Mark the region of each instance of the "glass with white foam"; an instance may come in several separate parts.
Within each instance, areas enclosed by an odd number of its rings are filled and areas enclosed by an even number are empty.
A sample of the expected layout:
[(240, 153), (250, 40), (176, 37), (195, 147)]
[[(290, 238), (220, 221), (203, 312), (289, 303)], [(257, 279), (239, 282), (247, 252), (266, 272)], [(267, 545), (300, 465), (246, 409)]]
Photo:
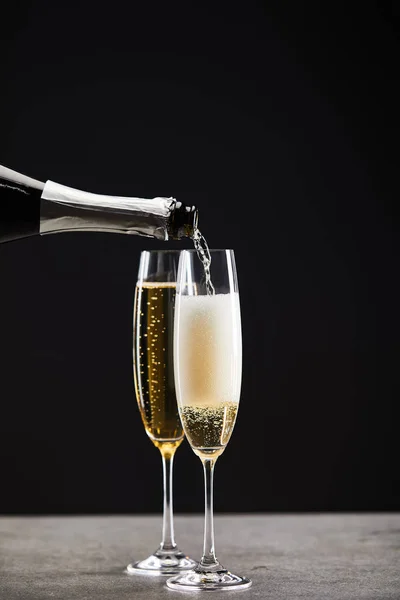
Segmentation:
[[(213, 479), (215, 462), (227, 446), (235, 424), (240, 400), (242, 369), (242, 340), (240, 306), (237, 274), (233, 250), (210, 250), (211, 263), (204, 264), (195, 250), (183, 250), (180, 255), (178, 267), (174, 328), (174, 373), (179, 413), (186, 437), (193, 451), (200, 459), (203, 465), (205, 486), (205, 515), (203, 549), (202, 558), (194, 569), (168, 579), (166, 583), (169, 588), (180, 591), (241, 589), (251, 587), (252, 581), (246, 577), (234, 574), (220, 564), (215, 553), (213, 518)], [(207, 268), (210, 268), (211, 286), (207, 284)]]

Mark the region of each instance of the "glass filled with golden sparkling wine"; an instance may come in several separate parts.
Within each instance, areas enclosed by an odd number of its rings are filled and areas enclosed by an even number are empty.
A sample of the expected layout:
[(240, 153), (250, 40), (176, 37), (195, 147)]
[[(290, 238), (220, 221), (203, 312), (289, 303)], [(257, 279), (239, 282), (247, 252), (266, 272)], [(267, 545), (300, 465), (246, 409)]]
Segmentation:
[(137, 285), (135, 291), (133, 329), (133, 357), (135, 392), (138, 405), (146, 433), (155, 446), (161, 453), (163, 469), (163, 517), (162, 540), (158, 549), (148, 557), (131, 563), (127, 567), (127, 573), (134, 574), (171, 575), (194, 567), (197, 563), (184, 554), (178, 547), (174, 538), (173, 511), (173, 460), (176, 451), (184, 439), (184, 433), (178, 411), (174, 377), (173, 351), (174, 312), (176, 289), (176, 279), (179, 254), (177, 250), (154, 250), (141, 252)]
[(242, 364), (242, 340), (240, 307), (237, 275), (233, 250), (213, 250), (200, 254), (194, 250), (183, 250), (180, 255), (175, 302), (174, 335), (174, 373), (179, 412), (186, 438), (195, 454), (199, 457), (203, 465), (205, 486), (205, 521), (202, 559), (192, 570), (184, 572), (167, 579), (166, 586), (178, 591), (246, 589), (253, 584), (247, 577), (234, 574), (220, 564), (215, 553), (213, 518), (213, 477), (216, 460), (225, 450), (233, 431), (238, 411), (241, 388)]

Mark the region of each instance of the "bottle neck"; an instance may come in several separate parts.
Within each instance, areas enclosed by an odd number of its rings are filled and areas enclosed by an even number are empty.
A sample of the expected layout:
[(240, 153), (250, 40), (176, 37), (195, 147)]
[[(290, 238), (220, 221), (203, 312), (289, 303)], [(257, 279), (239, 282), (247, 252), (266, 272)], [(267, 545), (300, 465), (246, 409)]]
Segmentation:
[(130, 197), (108, 196), (86, 192), (58, 184), (47, 180), (42, 195), (40, 217), (40, 234), (63, 232), (71, 230), (109, 232), (140, 235), (162, 240), (179, 239), (185, 236), (191, 236), (197, 223), (197, 209), (193, 207), (188, 207), (172, 198), (159, 197), (148, 199)]
[(140, 235), (163, 240), (192, 237), (197, 226), (198, 214), (196, 207), (184, 205), (173, 198), (160, 197), (147, 199), (100, 195), (78, 190), (49, 181), (44, 183), (16, 172), (0, 165), (0, 191), (1, 197), (0, 212), (0, 242), (26, 237), (37, 234), (46, 234), (73, 231), (98, 231)]

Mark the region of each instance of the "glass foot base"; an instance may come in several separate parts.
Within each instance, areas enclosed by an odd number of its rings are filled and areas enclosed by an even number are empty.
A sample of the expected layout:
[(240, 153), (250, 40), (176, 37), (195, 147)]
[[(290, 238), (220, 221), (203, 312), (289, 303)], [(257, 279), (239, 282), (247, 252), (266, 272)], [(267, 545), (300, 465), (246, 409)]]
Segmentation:
[(178, 575), (167, 580), (166, 584), (168, 588), (179, 591), (188, 591), (205, 590), (209, 591), (228, 590), (236, 590), (249, 588), (252, 584), (252, 581), (246, 577), (238, 576), (221, 567), (220, 570), (212, 572), (203, 571), (196, 569), (192, 571)]
[(134, 562), (129, 564), (126, 569), (128, 574), (164, 575), (168, 576), (180, 573), (182, 571), (194, 569), (198, 563), (186, 556), (181, 551), (176, 549), (171, 551), (159, 550), (144, 560)]

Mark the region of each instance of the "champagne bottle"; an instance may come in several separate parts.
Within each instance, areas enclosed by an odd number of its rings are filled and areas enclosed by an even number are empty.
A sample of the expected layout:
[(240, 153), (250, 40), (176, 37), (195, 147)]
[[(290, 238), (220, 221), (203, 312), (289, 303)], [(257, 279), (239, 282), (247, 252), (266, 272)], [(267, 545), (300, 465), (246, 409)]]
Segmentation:
[(198, 211), (196, 207), (183, 204), (174, 198), (158, 197), (147, 199), (96, 194), (68, 187), (49, 180), (44, 183), (0, 165), (0, 243), (19, 239), (34, 235), (41, 235), (72, 231), (98, 231), (140, 235), (163, 240), (173, 239), (177, 240), (183, 237), (192, 237), (197, 229)]

